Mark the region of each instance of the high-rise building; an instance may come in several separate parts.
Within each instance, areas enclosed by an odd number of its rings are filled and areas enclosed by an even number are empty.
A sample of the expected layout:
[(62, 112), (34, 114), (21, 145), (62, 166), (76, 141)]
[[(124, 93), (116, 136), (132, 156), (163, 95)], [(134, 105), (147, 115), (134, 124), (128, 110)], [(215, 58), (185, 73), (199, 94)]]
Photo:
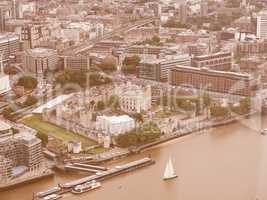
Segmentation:
[(33, 49), (29, 49), (25, 51), (23, 58), (23, 63), (25, 68), (32, 73), (41, 74), (45, 72), (45, 70), (54, 70), (57, 68), (58, 60), (58, 55), (56, 50), (43, 48), (37, 48)]
[(262, 39), (267, 39), (267, 11), (265, 11), (267, 10), (263, 11), (259, 13), (258, 12), (257, 19), (257, 38)]
[(34, 171), (39, 169), (42, 165), (43, 158), (42, 155), (42, 149), (41, 140), (32, 133), (26, 132), (22, 132), (12, 136), (0, 138), (0, 180), (4, 180), (12, 178), (13, 174), (12, 173), (12, 168), (19, 166), (24, 166), (30, 171)]
[(184, 3), (181, 3), (179, 8), (180, 20), (181, 23), (186, 23), (187, 21), (187, 16), (188, 18), (187, 14), (188, 15), (187, 9), (188, 9), (186, 2), (182, 2)]
[(200, 9), (200, 16), (203, 17), (204, 17), (208, 15), (208, 2), (205, 0), (201, 0)]
[(138, 67), (138, 77), (140, 78), (157, 81), (164, 82), (168, 81), (169, 75), (170, 70), (176, 66), (177, 65), (190, 65), (190, 60), (191, 60), (189, 55), (182, 55), (178, 56), (170, 56), (163, 59), (146, 59), (140, 62), (139, 66)]
[(3, 54), (2, 56), (3, 60), (4, 63), (8, 61), (11, 55), (13, 55), (17, 52), (20, 51), (20, 40), (19, 35), (12, 33), (0, 33), (0, 52), (4, 53)]
[(5, 24), (8, 19), (12, 18), (12, 9), (10, 5), (4, 2), (2, 4), (0, 1), (0, 31), (4, 31), (5, 29)]

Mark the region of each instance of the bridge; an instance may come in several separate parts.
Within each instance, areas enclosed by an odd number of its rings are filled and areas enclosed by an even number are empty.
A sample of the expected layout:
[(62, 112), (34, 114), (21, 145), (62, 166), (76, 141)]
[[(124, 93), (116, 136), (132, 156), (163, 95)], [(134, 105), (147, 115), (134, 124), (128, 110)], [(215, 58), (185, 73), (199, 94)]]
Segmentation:
[(105, 33), (102, 37), (96, 38), (95, 39), (83, 42), (81, 42), (73, 47), (71, 47), (63, 51), (63, 56), (66, 56), (79, 54), (89, 49), (94, 46), (93, 45), (102, 40), (106, 40), (111, 38), (116, 35), (123, 34), (124, 32), (124, 34), (132, 30), (143, 26), (157, 21), (159, 19), (157, 18), (153, 18), (149, 19), (144, 19), (140, 20), (130, 23), (125, 24), (122, 26), (108, 33)]

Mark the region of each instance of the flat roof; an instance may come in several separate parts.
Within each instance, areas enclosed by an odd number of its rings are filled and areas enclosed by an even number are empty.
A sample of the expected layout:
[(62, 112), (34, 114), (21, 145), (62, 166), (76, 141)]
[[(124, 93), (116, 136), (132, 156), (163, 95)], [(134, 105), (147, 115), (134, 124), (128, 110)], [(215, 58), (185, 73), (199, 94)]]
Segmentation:
[(12, 126), (11, 126), (5, 122), (4, 121), (0, 121), (0, 131), (2, 131), (7, 130), (12, 128)]
[(32, 113), (38, 114), (42, 114), (45, 108), (46, 109), (53, 108), (53, 107), (62, 103), (73, 96), (75, 94), (71, 94), (67, 95), (61, 95), (44, 104), (32, 111)]

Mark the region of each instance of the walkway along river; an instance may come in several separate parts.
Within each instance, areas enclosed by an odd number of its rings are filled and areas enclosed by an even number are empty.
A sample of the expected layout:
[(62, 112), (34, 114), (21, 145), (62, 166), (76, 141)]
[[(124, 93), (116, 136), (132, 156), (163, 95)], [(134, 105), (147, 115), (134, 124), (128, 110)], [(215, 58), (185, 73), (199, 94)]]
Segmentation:
[[(146, 168), (105, 181), (101, 189), (78, 196), (70, 194), (66, 195), (63, 199), (70, 200), (89, 200), (87, 199), (102, 200), (106, 199), (113, 200), (164, 200), (197, 200), (257, 200), (267, 200), (267, 136), (262, 136), (259, 131), (263, 128), (267, 128), (267, 117), (254, 116), (249, 119), (245, 119), (240, 122), (206, 130), (168, 142), (145, 151), (139, 155), (135, 155), (124, 159), (122, 163), (125, 163), (149, 155), (156, 161), (156, 164)], [(32, 197), (32, 192), (45, 190), (60, 183), (64, 183), (79, 178), (87, 176), (89, 174), (82, 173), (78, 174), (74, 173), (57, 173), (54, 178), (48, 178), (41, 181), (16, 188), (16, 190), (0, 192), (0, 200), (19, 200), (30, 200)], [(168, 182), (162, 181), (162, 176), (166, 162), (170, 156), (172, 156), (175, 169), (179, 178)]]

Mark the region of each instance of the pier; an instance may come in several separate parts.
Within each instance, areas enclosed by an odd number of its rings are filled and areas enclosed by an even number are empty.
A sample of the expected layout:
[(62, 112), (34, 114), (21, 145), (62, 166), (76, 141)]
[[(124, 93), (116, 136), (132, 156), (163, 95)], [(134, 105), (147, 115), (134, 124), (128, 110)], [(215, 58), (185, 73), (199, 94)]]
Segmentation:
[(86, 164), (79, 163), (75, 163), (72, 165), (79, 167), (87, 168), (92, 169), (104, 171), (108, 170), (108, 168), (99, 166)]
[(100, 172), (99, 171), (99, 170), (82, 167), (78, 167), (73, 165), (66, 165), (64, 168), (67, 170), (83, 171), (85, 172), (96, 173)]
[[(139, 160), (136, 160), (126, 164), (116, 166), (105, 171), (94, 170), (98, 173), (93, 175), (83, 178), (70, 182), (62, 184), (59, 184), (59, 190), (57, 186), (53, 188), (43, 192), (39, 192), (34, 195), (34, 199), (36, 200), (40, 200), (44, 199), (45, 195), (43, 195), (48, 193), (51, 194), (51, 190), (53, 195), (54, 194), (62, 194), (66, 192), (68, 192), (74, 187), (81, 184), (95, 180), (99, 181), (103, 181), (109, 178), (133, 171), (144, 167), (149, 166), (155, 163), (155, 161), (148, 157), (144, 158)], [(80, 167), (77, 167), (73, 166), (73, 167), (78, 168)], [(93, 170), (94, 169), (87, 169), (89, 170)], [(54, 193), (53, 191), (54, 189), (55, 191)]]

